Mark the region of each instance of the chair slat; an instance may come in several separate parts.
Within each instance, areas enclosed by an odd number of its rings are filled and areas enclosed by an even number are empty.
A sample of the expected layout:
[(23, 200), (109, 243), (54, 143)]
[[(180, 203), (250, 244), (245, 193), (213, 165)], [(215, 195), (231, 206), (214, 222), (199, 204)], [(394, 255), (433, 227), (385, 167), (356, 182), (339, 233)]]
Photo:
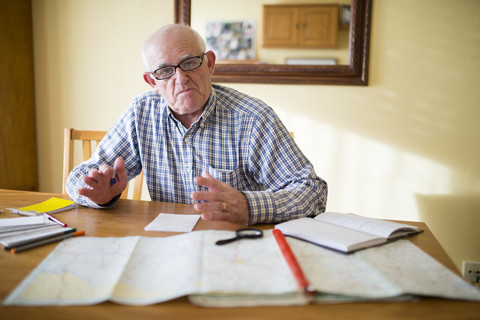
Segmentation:
[[(92, 152), (92, 146), (96, 149), (98, 145), (105, 135), (107, 131), (77, 130), (71, 128), (65, 128), (64, 137), (64, 147), (63, 170), (63, 181), (62, 192), (66, 194), (65, 186), (69, 174), (74, 167), (74, 141), (82, 141), (82, 157), (83, 161), (90, 159)], [(122, 194), (120, 198), (129, 199), (140, 200), (143, 186), (143, 171), (134, 179), (133, 186), (133, 194), (131, 198), (128, 195), (129, 184)]]

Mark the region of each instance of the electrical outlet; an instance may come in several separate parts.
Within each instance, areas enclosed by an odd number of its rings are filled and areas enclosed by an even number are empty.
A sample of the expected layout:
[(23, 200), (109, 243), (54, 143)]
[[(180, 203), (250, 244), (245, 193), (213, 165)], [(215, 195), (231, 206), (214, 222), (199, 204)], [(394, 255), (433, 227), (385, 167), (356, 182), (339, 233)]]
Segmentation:
[(480, 262), (467, 261), (463, 261), (463, 275), (464, 279), (473, 284), (479, 285), (480, 281)]

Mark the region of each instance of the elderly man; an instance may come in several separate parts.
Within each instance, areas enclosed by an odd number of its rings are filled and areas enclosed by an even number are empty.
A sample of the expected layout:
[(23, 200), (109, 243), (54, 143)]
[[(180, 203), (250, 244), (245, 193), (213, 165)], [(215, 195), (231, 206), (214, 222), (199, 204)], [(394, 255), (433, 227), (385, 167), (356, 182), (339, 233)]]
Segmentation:
[(96, 208), (112, 207), (129, 181), (143, 170), (150, 195), (153, 201), (185, 203), (195, 203), (194, 207), (204, 220), (220, 220), (241, 224), (274, 223), (300, 217), (314, 216), (325, 211), (327, 195), (327, 183), (316, 175), (312, 165), (299, 149), (278, 117), (271, 108), (261, 101), (229, 88), (212, 84), (212, 78), (216, 57), (212, 51), (206, 52), (205, 43), (196, 31), (185, 25), (167, 25), (156, 31), (146, 42), (142, 51), (144, 63), (148, 71), (144, 73), (144, 80), (155, 90), (136, 97), (103, 139), (91, 159), (79, 165), (70, 173), (67, 183), (67, 192), (77, 203)]

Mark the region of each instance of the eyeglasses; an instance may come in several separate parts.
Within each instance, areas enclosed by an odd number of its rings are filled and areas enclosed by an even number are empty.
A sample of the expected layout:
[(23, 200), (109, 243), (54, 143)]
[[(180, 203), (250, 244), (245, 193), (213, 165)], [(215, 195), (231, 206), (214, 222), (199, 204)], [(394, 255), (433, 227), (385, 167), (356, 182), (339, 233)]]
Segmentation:
[(175, 74), (178, 67), (184, 71), (190, 71), (195, 69), (201, 66), (203, 62), (203, 60), (205, 53), (200, 56), (196, 56), (188, 58), (182, 61), (176, 66), (164, 66), (157, 69), (151, 73), (157, 80), (163, 80), (171, 77)]

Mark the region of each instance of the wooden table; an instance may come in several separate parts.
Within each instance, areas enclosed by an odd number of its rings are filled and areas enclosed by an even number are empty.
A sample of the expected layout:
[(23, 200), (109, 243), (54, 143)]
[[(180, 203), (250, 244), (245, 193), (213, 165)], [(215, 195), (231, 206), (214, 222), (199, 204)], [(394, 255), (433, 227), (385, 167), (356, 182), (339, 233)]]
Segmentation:
[[(330, 319), (383, 319), (480, 319), (480, 303), (424, 298), (417, 302), (379, 302), (281, 307), (231, 308), (205, 308), (192, 306), (185, 297), (168, 302), (147, 306), (127, 306), (108, 302), (90, 306), (56, 307), (0, 307), (0, 320), (41, 319), (81, 319), (85, 320), (102, 319), (170, 319), (226, 319), (230, 320), (241, 319)], [(129, 200), (119, 200), (114, 209), (98, 210), (78, 206), (74, 209), (58, 213), (54, 215), (69, 225), (86, 231), (86, 236), (129, 236), (138, 235), (151, 237), (172, 235), (173, 233), (143, 231), (144, 227), (154, 219), (160, 212), (165, 213), (191, 214), (195, 213), (191, 205)], [(0, 297), (2, 301), (58, 244), (48, 245), (17, 254), (4, 251), (0, 252)], [(65, 195), (22, 191), (0, 190), (0, 218), (18, 217), (5, 211), (5, 208), (20, 207), (44, 201), (53, 196), (65, 198)], [(410, 238), (411, 242), (417, 245), (448, 268), (458, 273), (453, 263), (425, 224), (410, 222), (421, 227), (425, 232)], [(243, 226), (219, 222), (208, 222), (201, 220), (196, 225), (195, 230), (215, 229), (220, 230), (236, 230)], [(260, 228), (272, 228), (272, 225), (261, 225)]]

